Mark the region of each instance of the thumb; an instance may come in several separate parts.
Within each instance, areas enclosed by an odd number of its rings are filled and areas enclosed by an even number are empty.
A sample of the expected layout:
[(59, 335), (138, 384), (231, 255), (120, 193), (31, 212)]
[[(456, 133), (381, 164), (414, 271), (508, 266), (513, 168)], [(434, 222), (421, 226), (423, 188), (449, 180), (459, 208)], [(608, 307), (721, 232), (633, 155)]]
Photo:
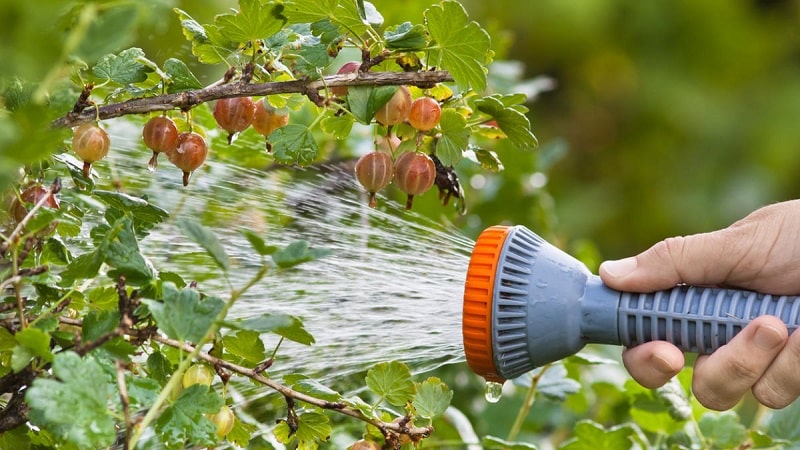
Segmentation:
[(671, 288), (680, 283), (707, 285), (723, 284), (736, 258), (725, 257), (726, 251), (731, 246), (727, 241), (729, 233), (718, 231), (681, 237), (674, 237), (663, 240), (637, 256), (602, 263), (599, 269), (600, 277), (605, 284), (614, 289), (636, 292), (649, 292)]

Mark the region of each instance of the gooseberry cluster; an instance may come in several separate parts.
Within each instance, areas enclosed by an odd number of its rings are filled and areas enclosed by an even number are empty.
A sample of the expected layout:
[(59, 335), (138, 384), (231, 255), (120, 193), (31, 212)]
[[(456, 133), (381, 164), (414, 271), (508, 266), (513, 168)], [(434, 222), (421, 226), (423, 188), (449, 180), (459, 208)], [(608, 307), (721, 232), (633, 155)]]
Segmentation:
[[(432, 157), (418, 150), (402, 152), (394, 158), (393, 154), (399, 143), (398, 137), (391, 134), (383, 140), (387, 148), (381, 149), (362, 155), (355, 164), (355, 175), (358, 181), (369, 192), (369, 206), (375, 207), (377, 203), (375, 196), (377, 192), (389, 185), (392, 181), (403, 192), (407, 194), (406, 210), (412, 208), (414, 196), (422, 194), (429, 190), (436, 180), (437, 171)], [(375, 120), (382, 125), (389, 127), (407, 122), (420, 133), (432, 132), (439, 123), (441, 116), (441, 108), (438, 102), (430, 97), (421, 97), (413, 101), (409, 89), (402, 85), (395, 92), (388, 102), (375, 113)]]
[[(192, 365), (185, 371), (181, 380), (184, 389), (194, 385), (212, 386), (215, 375), (215, 372), (210, 365), (200, 363)], [(207, 417), (216, 425), (216, 435), (221, 439), (228, 435), (232, 431), (235, 421), (235, 415), (232, 409), (228, 405), (223, 405), (218, 412)]]

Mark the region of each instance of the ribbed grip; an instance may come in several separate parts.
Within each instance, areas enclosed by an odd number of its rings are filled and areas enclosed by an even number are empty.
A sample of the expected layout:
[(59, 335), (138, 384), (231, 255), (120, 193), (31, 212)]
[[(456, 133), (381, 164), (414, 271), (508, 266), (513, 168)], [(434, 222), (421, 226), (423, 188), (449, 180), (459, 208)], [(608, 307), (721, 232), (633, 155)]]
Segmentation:
[(654, 340), (667, 340), (685, 351), (708, 354), (725, 344), (737, 334), (754, 318), (763, 315), (773, 315), (783, 320), (791, 333), (797, 328), (800, 321), (800, 297), (788, 296), (774, 296), (747, 291), (689, 286), (682, 286), (669, 290), (646, 294), (630, 293), (621, 293), (618, 314), (618, 328), (621, 345), (631, 346)]

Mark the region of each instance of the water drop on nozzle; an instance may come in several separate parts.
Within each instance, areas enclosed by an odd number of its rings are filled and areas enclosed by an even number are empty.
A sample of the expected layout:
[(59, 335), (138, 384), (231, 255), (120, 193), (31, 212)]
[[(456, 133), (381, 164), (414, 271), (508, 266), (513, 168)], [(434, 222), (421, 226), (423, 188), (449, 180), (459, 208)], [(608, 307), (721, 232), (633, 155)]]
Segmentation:
[(492, 403), (497, 403), (500, 399), (502, 395), (503, 384), (501, 383), (490, 381), (486, 381), (486, 387), (485, 398), (487, 402)]

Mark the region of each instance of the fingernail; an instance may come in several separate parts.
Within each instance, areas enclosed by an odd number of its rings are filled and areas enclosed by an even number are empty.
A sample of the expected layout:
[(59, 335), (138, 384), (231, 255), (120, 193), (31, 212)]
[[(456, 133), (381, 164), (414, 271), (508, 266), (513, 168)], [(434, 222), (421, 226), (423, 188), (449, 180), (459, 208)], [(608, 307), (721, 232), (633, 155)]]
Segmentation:
[(764, 350), (771, 351), (777, 347), (784, 344), (784, 334), (780, 331), (771, 326), (763, 325), (757, 329), (754, 338), (755, 345)]
[(674, 375), (675, 371), (671, 364), (665, 359), (658, 355), (654, 355), (651, 357), (652, 367), (660, 373), (670, 376)]
[(609, 275), (615, 278), (620, 278), (624, 277), (635, 270), (637, 266), (637, 261), (635, 257), (629, 257), (623, 259), (603, 262), (604, 271)]

